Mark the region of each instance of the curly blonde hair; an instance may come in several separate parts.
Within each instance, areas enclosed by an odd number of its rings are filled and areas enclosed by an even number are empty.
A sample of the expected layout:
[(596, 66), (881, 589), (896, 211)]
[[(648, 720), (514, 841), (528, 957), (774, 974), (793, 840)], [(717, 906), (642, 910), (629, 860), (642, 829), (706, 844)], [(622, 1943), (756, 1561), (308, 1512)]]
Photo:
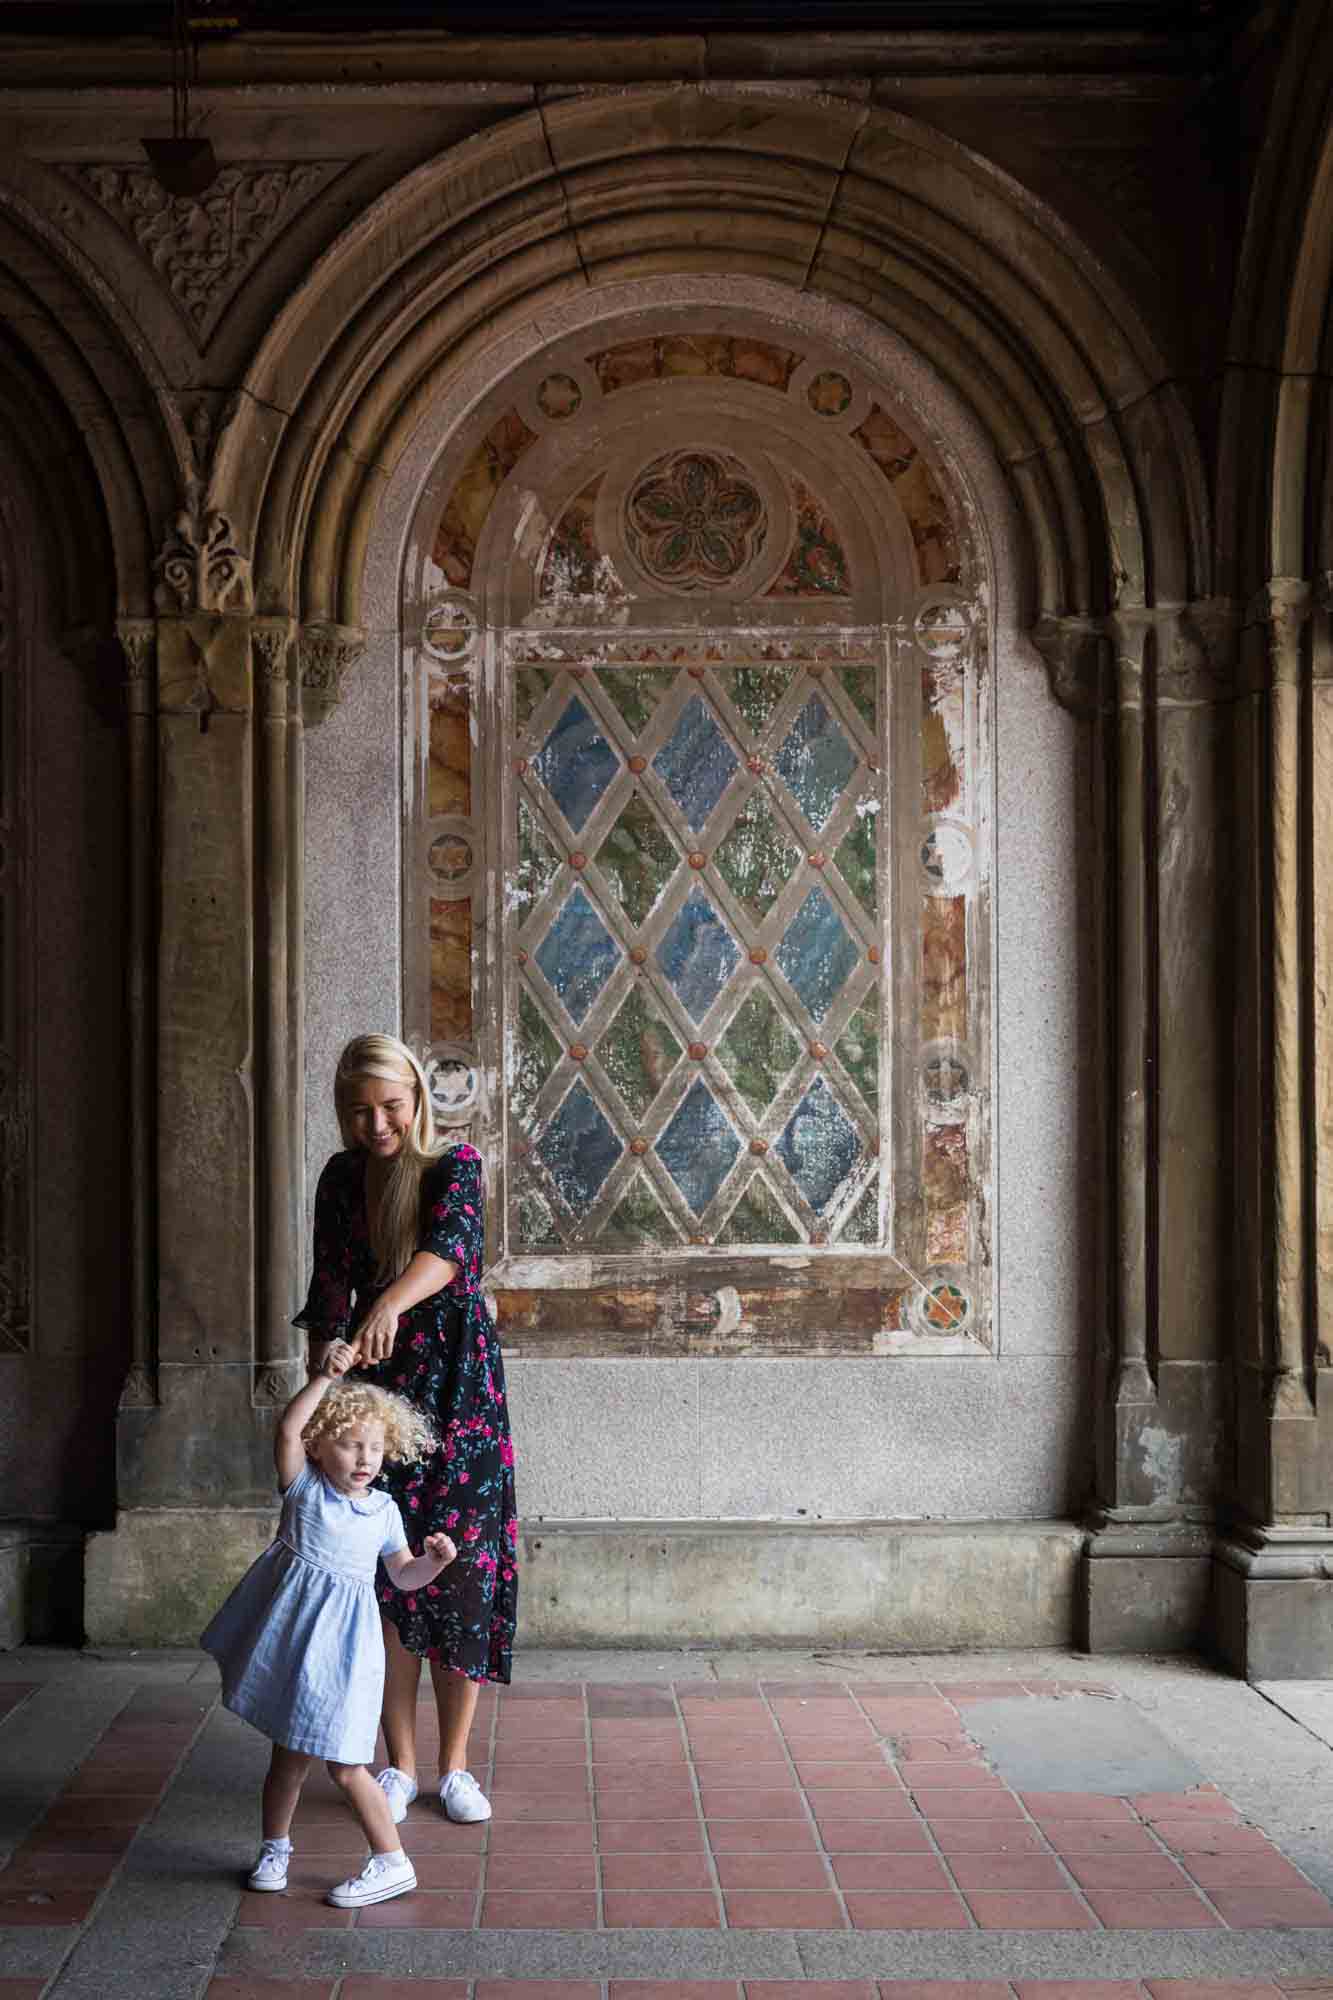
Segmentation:
[(424, 1457), (439, 1442), (427, 1419), (404, 1398), (367, 1383), (338, 1383), (328, 1390), (300, 1434), (307, 1447), (328, 1438), (336, 1439), (358, 1424), (380, 1423), (385, 1433), (385, 1461), (414, 1462)]

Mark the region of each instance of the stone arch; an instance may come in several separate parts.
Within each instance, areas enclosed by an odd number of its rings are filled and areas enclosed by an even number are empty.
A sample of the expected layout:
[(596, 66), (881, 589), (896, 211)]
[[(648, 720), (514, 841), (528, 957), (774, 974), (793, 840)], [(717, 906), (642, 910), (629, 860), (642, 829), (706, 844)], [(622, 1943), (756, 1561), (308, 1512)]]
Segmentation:
[(1124, 297), (1066, 229), (996, 169), (907, 118), (831, 99), (695, 88), (568, 101), (502, 124), (407, 177), (338, 240), (273, 327), (247, 378), (246, 395), (219, 449), (213, 487), (255, 539), (260, 603), (350, 625), (360, 621), (360, 567), (383, 484), (427, 409), (468, 357), (588, 290), (651, 272), (744, 272), (805, 295), (854, 305), (924, 354), (982, 425), (1018, 496), (1031, 574), (1028, 614), (1102, 613), (1117, 603), (1182, 602), (1208, 591), (1209, 511), (1193, 429), (1161, 359)]
[(0, 185), (0, 320), (20, 373), (37, 392), (34, 401), (23, 395), (25, 425), (37, 420), (37, 411), (68, 411), (70, 425), (51, 417), (48, 449), (72, 464), (61, 434), (72, 425), (79, 437), (84, 458), (75, 482), (94, 476), (97, 497), (77, 496), (71, 521), (96, 509), (105, 521), (115, 578), (112, 606), (123, 616), (142, 617), (152, 613), (152, 562), (161, 535), (194, 472), (188, 437), (146, 342), (135, 331), (123, 307), (89, 265), (14, 185)]

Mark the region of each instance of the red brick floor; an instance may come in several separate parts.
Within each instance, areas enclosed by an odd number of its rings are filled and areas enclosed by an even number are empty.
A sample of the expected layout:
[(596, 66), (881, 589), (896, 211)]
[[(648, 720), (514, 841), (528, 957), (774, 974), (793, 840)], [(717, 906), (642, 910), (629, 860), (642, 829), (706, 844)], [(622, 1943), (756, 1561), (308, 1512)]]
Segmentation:
[[(1123, 1797), (1077, 1792), (1018, 1793), (1005, 1785), (967, 1734), (967, 1704), (997, 1691), (988, 1683), (859, 1685), (679, 1683), (669, 1686), (562, 1685), (484, 1695), (474, 1739), (474, 1771), (493, 1800), (490, 1826), (450, 1828), (429, 1796), (412, 1807), (402, 1833), (419, 1875), (418, 1892), (359, 1913), (335, 1911), (322, 1900), (330, 1883), (360, 1866), (360, 1837), (323, 1774), (312, 1777), (293, 1834), (297, 1854), (286, 1895), (245, 1894), (236, 1924), (279, 1932), (319, 1928), (619, 1930), (1040, 1931), (1333, 1928), (1333, 1905), (1214, 1789)], [(1120, 1985), (1047, 1987), (1029, 1982), (1025, 1992), (1119, 2000)], [(136, 1802), (128, 1800), (125, 1819), (97, 1823), (109, 1842), (125, 1837)], [(1040, 1699), (1066, 1690), (1061, 1682), (1000, 1690)], [(423, 1707), (423, 1764), (431, 1769), (433, 1746)], [(59, 1807), (47, 1820), (51, 1840), (66, 1833)], [(896, 2000), (928, 1989), (896, 1987)]]
[[(362, 1974), (335, 1979), (296, 1980), (243, 1977), (214, 1979), (207, 1988), (206, 2000), (1327, 2000), (1333, 1993), (1333, 1981), (1194, 1980), (848, 1981), (718, 1981), (610, 1980), (606, 1989), (597, 1981), (400, 1978)], [(42, 1982), (0, 1981), (0, 2000), (38, 2000)]]

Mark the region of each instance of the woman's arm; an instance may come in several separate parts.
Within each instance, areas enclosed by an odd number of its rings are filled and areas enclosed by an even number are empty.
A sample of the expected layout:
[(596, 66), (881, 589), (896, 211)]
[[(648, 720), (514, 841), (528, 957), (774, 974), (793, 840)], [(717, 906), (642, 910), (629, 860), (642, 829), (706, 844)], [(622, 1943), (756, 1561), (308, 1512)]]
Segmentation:
[(357, 1359), (365, 1366), (387, 1359), (392, 1352), (399, 1318), (407, 1310), (445, 1288), (457, 1275), (458, 1265), (427, 1251), (418, 1251), (402, 1274), (392, 1282), (376, 1300), (357, 1329), (356, 1344)]
[(301, 1432), (336, 1378), (345, 1373), (355, 1362), (355, 1350), (346, 1342), (336, 1340), (329, 1345), (320, 1372), (312, 1377), (288, 1404), (280, 1417), (274, 1437), (274, 1460), (280, 1489), (285, 1492), (297, 1478), (305, 1463), (306, 1456)]

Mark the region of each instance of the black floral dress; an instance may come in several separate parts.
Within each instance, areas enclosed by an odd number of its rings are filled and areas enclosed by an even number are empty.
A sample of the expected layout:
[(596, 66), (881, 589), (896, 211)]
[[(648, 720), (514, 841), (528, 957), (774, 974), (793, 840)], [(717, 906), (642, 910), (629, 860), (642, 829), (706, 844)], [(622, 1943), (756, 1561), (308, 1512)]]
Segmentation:
[[(517, 1596), (515, 1484), (501, 1351), (480, 1287), (484, 1218), (480, 1155), (466, 1144), (443, 1155), (423, 1175), (419, 1248), (459, 1266), (452, 1283), (400, 1316), (392, 1356), (355, 1374), (406, 1397), (429, 1418), (440, 1439), (439, 1449), (419, 1464), (386, 1466), (378, 1482), (399, 1504), (414, 1555), (429, 1532), (444, 1531), (458, 1544), (458, 1559), (422, 1590), (400, 1593), (380, 1573), (380, 1605), (408, 1650), (480, 1681), (509, 1682)], [(350, 1339), (384, 1285), (378, 1281), (366, 1223), (366, 1152), (353, 1148), (332, 1156), (322, 1172), (316, 1194), (313, 1273), (305, 1306), (295, 1322), (315, 1340)]]

